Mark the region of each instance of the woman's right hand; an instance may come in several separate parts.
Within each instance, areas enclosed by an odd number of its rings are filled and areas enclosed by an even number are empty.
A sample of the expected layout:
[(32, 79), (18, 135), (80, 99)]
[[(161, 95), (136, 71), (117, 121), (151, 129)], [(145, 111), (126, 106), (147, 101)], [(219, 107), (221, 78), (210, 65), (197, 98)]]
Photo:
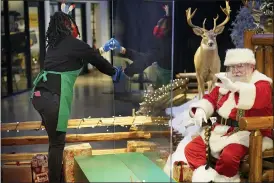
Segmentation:
[(116, 39), (112, 38), (103, 45), (105, 46), (102, 46), (102, 47), (104, 51), (104, 52), (108, 52), (108, 51), (117, 49), (121, 51), (123, 47), (122, 48), (120, 44)]

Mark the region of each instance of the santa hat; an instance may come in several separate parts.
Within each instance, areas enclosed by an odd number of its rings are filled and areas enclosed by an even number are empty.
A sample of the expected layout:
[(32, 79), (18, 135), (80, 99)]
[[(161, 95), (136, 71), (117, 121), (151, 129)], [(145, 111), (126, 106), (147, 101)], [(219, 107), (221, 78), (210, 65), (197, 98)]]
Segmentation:
[(254, 54), (252, 50), (245, 48), (234, 48), (236, 49), (231, 49), (227, 50), (224, 65), (227, 66), (239, 64), (244, 64), (246, 63), (255, 65), (256, 64), (256, 60)]

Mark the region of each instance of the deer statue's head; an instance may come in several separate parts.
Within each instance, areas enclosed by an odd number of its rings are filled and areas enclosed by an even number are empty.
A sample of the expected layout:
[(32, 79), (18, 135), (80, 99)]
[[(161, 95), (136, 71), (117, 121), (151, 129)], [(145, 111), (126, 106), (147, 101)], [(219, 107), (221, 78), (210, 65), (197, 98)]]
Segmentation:
[(273, 24), (274, 16), (273, 11), (274, 13), (273, 6), (273, 2), (270, 2), (266, 1), (262, 3), (259, 9), (255, 9), (255, 0), (252, 0), (252, 4), (251, 2), (250, 4), (248, 0), (242, 0), (243, 3), (245, 7), (249, 9), (253, 18), (254, 22), (254, 23), (256, 26), (256, 28), (255, 28), (258, 32), (273, 33)]
[(191, 20), (195, 14), (197, 9), (196, 8), (192, 14), (191, 12), (191, 8), (188, 8), (186, 11), (187, 22), (190, 27), (192, 27), (194, 33), (197, 35), (202, 37), (201, 45), (203, 49), (205, 49), (212, 50), (217, 48), (217, 44), (216, 39), (217, 35), (221, 34), (223, 31), (225, 27), (225, 25), (230, 19), (230, 14), (231, 10), (230, 9), (229, 3), (230, 2), (226, 1), (226, 8), (224, 8), (220, 7), (223, 12), (225, 13), (226, 17), (226, 18), (221, 24), (217, 25), (216, 23), (219, 17), (218, 13), (215, 19), (213, 17), (214, 25), (213, 29), (209, 30), (208, 31), (205, 27), (206, 17), (203, 22), (203, 27), (198, 27), (200, 26), (193, 25)]

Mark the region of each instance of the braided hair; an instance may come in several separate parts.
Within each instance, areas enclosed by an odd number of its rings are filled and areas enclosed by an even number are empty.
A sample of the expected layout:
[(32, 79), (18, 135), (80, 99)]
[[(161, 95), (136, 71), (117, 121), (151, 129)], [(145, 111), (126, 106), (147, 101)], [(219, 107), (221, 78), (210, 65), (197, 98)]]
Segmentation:
[(54, 47), (63, 39), (67, 36), (72, 35), (72, 25), (73, 23), (76, 28), (78, 35), (80, 35), (78, 27), (74, 19), (69, 15), (65, 13), (61, 12), (56, 12), (50, 19), (49, 26), (46, 33), (46, 39), (47, 43), (46, 48), (51, 47), (53, 48)]

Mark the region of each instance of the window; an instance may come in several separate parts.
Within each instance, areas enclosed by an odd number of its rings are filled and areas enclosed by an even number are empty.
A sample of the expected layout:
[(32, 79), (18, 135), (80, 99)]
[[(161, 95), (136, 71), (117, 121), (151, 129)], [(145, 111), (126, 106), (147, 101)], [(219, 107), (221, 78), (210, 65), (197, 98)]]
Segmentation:
[(31, 64), (32, 80), (35, 79), (35, 78), (40, 71), (40, 63), (39, 56), (40, 52), (39, 33), (39, 27), (38, 6), (38, 2), (33, 2), (29, 4), (29, 22), (30, 40), (30, 44), (31, 60)]

